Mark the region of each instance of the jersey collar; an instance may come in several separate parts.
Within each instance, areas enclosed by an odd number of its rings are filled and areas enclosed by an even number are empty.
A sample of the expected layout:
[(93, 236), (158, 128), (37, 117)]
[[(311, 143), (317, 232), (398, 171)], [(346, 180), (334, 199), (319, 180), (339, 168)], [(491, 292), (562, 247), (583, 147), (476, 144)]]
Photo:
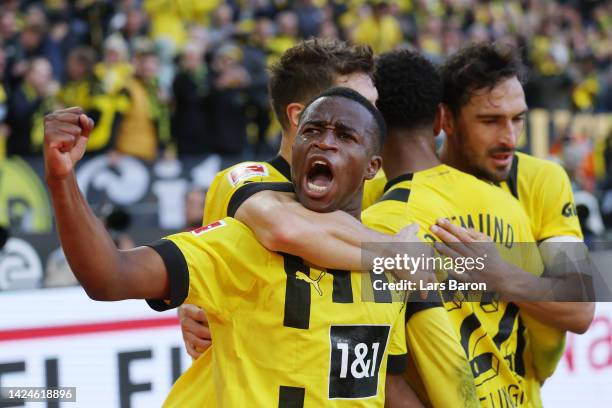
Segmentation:
[(387, 182), (384, 187), (384, 192), (388, 191), (388, 190), (396, 184), (397, 184), (403, 181), (409, 181), (413, 179), (414, 173), (406, 173), (404, 174), (396, 177), (388, 181)]
[(274, 158), (267, 161), (267, 163), (273, 167), (280, 173), (288, 180), (291, 181), (291, 169), (290, 164), (281, 156), (279, 155)]

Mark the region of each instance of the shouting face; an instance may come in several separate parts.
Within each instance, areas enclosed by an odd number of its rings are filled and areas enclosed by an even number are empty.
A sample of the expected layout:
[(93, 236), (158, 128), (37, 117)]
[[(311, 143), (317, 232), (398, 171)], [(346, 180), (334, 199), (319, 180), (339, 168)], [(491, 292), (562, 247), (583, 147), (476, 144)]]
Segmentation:
[(381, 166), (381, 159), (376, 153), (377, 139), (375, 120), (371, 112), (358, 102), (339, 96), (326, 96), (316, 100), (304, 112), (299, 123), (292, 158), (292, 178), (299, 201), (306, 207), (314, 211), (323, 212), (342, 210), (359, 215), (363, 182), (373, 177)]

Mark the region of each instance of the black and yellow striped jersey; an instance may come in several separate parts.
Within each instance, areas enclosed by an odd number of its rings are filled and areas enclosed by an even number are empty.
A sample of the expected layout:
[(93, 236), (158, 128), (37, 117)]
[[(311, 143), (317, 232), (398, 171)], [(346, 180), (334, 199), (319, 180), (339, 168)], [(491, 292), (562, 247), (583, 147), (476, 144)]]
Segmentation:
[[(211, 359), (217, 405), (223, 407), (246, 406), (313, 407), (326, 406), (375, 407), (384, 405), (384, 389), (387, 364), (405, 364), (406, 348), (403, 326), (403, 301), (366, 301), (362, 299), (362, 285), (369, 283), (364, 274), (332, 270), (321, 270), (307, 265), (298, 257), (267, 251), (244, 224), (229, 217), (190, 232), (176, 234), (151, 245), (163, 259), (170, 277), (170, 300), (148, 302), (157, 310), (175, 307), (185, 302), (200, 306), (207, 311), (214, 343)], [(183, 398), (192, 386), (179, 379), (169, 397), (180, 399), (181, 403), (168, 399), (166, 406), (197, 406)], [(185, 373), (186, 378), (202, 379), (199, 374), (191, 375), (192, 370), (200, 370), (199, 362)], [(389, 353), (395, 357), (388, 360)]]
[[(470, 400), (469, 386), (464, 381), (473, 380), (480, 406), (493, 407), (541, 407), (539, 388), (529, 342), (530, 336), (522, 321), (516, 305), (491, 298), (475, 302), (468, 301), (464, 293), (458, 290), (452, 298), (446, 297), (443, 302), (409, 303), (406, 308), (408, 349), (412, 358), (407, 378), (420, 397), (437, 407), (474, 405), (475, 399)], [(541, 274), (543, 269), (530, 227), (529, 220), (519, 202), (500, 189), (446, 165), (441, 165), (413, 174), (406, 174), (387, 182), (381, 201), (362, 212), (363, 223), (382, 232), (395, 233), (413, 221), (419, 224), (421, 237), (428, 241), (437, 240), (428, 230), (442, 216), (461, 226), (474, 228), (488, 235), (498, 244), (502, 257), (525, 270), (537, 275)], [(436, 314), (428, 316), (423, 311), (427, 308), (436, 310)], [(423, 342), (420, 336), (427, 336), (430, 344)], [(419, 332), (423, 326), (428, 328), (425, 333)], [(439, 384), (446, 384), (442, 390)]]

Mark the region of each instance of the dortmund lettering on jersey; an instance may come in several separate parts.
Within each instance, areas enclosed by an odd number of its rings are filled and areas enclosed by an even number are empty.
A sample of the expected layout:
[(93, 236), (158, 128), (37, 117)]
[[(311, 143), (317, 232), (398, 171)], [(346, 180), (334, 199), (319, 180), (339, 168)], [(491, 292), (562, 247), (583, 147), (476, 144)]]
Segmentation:
[[(461, 292), (457, 292), (454, 298), (425, 305), (439, 312), (436, 318), (424, 318), (423, 305), (419, 303), (409, 303), (406, 310), (408, 347), (415, 362), (414, 370), (423, 378), (423, 383), (416, 382), (414, 372), (407, 375), (418, 394), (429, 399), (435, 406), (463, 406), (465, 395), (461, 382), (452, 378), (473, 379), (481, 405), (493, 407), (518, 406), (540, 406), (539, 389), (529, 343), (529, 336), (515, 305), (493, 299), (485, 299), (480, 302), (468, 302)], [(445, 217), (460, 225), (473, 227), (485, 233), (508, 250), (505, 259), (538, 276), (543, 270), (537, 250), (531, 252), (531, 257), (510, 256), (517, 242), (534, 242), (529, 220), (519, 202), (500, 189), (450, 167), (441, 165), (427, 170), (402, 176), (388, 182), (381, 200), (361, 214), (365, 225), (393, 234), (412, 222), (419, 223), (421, 238), (431, 241), (437, 240), (428, 230), (438, 218)], [(457, 384), (455, 392), (440, 393), (439, 389), (427, 387), (440, 383), (442, 377), (448, 379), (444, 383)], [(437, 335), (419, 339), (424, 325), (433, 325)], [(428, 354), (417, 353), (435, 338), (438, 343)], [(430, 353), (441, 354), (441, 349), (446, 355), (437, 359), (429, 358)], [(444, 335), (444, 327), (450, 327), (453, 335)], [(466, 361), (468, 373), (466, 377)]]
[(539, 242), (552, 237), (561, 236), (571, 236), (581, 239), (583, 238), (575, 207), (571, 184), (569, 179), (564, 169), (556, 163), (517, 152), (514, 157), (510, 174), (506, 182), (501, 183), (501, 187), (516, 197), (521, 203), (530, 218), (534, 238)]
[[(189, 232), (173, 235), (150, 246), (162, 256), (170, 277), (170, 300), (148, 302), (157, 311), (187, 302), (207, 309), (214, 342), (211, 363), (215, 381), (215, 398), (218, 406), (383, 406), (385, 377), (389, 364), (396, 365), (402, 355), (405, 362), (406, 343), (403, 327), (403, 303), (365, 302), (361, 300), (361, 274), (344, 271), (320, 270), (305, 264), (300, 258), (271, 252), (262, 247), (248, 228), (235, 219), (225, 218), (221, 223), (195, 233)], [(189, 389), (188, 385), (179, 378), (166, 406), (177, 406)], [(198, 379), (193, 366), (185, 375)], [(388, 360), (389, 353), (396, 357)]]

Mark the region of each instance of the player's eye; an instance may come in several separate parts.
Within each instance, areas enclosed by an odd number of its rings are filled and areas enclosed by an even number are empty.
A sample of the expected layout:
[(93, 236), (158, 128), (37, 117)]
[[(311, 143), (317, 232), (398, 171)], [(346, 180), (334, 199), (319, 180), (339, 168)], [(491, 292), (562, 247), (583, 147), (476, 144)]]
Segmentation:
[(526, 119), (525, 118), (524, 116), (518, 116), (512, 119), (514, 120), (512, 121), (517, 122), (522, 122)]
[(345, 132), (338, 132), (338, 137), (343, 140), (352, 141), (356, 140), (355, 139), (355, 138), (351, 133)]
[(304, 129), (303, 134), (306, 135), (311, 136), (320, 134), (322, 132), (318, 129), (313, 127), (309, 127), (309, 128)]

